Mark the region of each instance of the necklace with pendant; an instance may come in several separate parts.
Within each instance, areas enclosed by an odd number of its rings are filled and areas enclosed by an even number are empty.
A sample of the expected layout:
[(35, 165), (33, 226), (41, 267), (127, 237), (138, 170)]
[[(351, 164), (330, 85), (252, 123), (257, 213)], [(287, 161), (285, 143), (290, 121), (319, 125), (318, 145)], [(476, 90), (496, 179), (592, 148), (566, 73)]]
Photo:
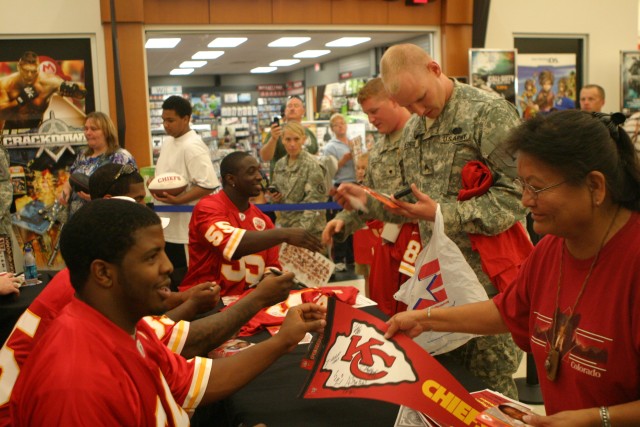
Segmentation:
[(608, 228), (596, 253), (593, 261), (585, 278), (567, 319), (558, 325), (559, 300), (563, 276), (563, 272), (565, 245), (564, 242), (562, 247), (559, 277), (557, 287), (556, 302), (552, 326), (553, 330), (552, 340), (550, 341), (551, 347), (545, 359), (544, 366), (548, 381), (555, 381), (561, 361), (562, 348), (566, 339), (567, 332), (570, 328), (570, 324), (576, 309), (597, 262), (601, 251), (617, 217), (620, 208), (619, 205)]

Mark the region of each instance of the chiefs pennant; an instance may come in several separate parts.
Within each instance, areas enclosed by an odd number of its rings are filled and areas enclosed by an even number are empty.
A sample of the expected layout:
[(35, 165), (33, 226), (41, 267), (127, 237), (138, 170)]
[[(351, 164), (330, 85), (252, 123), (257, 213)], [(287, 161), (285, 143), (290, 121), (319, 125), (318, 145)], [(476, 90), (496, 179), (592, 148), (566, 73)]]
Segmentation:
[(474, 418), (484, 409), (443, 366), (411, 339), (400, 333), (388, 340), (383, 337), (388, 327), (382, 320), (330, 297), (327, 316), (327, 324), (324, 334), (311, 345), (307, 357), (302, 363), (306, 367), (313, 366), (301, 395), (305, 398), (365, 398), (381, 400), (407, 406), (424, 413), (442, 425), (463, 426), (481, 426)]

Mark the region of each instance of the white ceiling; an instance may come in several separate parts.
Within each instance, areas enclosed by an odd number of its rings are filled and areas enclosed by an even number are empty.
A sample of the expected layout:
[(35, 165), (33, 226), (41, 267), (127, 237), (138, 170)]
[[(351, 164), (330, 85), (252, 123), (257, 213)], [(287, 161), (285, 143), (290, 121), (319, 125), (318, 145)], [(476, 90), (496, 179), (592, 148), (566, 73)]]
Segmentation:
[[(288, 73), (296, 70), (358, 53), (382, 46), (389, 46), (424, 35), (427, 32), (375, 31), (363, 32), (286, 30), (288, 31), (253, 31), (209, 31), (205, 32), (171, 31), (150, 31), (146, 33), (147, 38), (170, 37), (178, 37), (182, 39), (174, 49), (146, 49), (148, 72), (149, 76), (168, 76), (171, 70), (178, 67), (184, 61), (191, 60), (191, 56), (200, 50), (224, 50), (225, 54), (214, 60), (210, 60), (203, 68), (196, 68), (192, 75), (248, 74), (254, 67), (267, 66), (272, 62), (281, 59), (293, 59), (293, 54), (310, 49), (331, 49), (330, 54), (317, 58), (301, 59), (300, 63), (287, 67), (281, 67), (272, 73)], [(348, 36), (371, 37), (370, 41), (356, 46), (347, 48), (325, 47), (325, 44), (336, 39)], [(217, 37), (247, 37), (248, 41), (235, 48), (208, 48), (207, 45)], [(300, 36), (312, 37), (310, 41), (292, 48), (287, 47), (273, 48), (267, 46), (270, 42), (285, 36), (289, 37)]]

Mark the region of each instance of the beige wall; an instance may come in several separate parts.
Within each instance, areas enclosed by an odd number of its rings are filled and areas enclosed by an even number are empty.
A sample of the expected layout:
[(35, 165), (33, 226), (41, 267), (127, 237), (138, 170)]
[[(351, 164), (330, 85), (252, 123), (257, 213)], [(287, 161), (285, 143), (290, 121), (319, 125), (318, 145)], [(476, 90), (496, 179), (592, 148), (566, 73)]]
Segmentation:
[(618, 111), (620, 107), (620, 50), (636, 50), (638, 35), (638, 0), (616, 0), (612, 1), (590, 0), (539, 0), (534, 3), (526, 0), (492, 0), (487, 31), (486, 48), (507, 49), (513, 48), (514, 35), (530, 34), (544, 37), (558, 35), (586, 36), (586, 65), (585, 82), (602, 85), (606, 93), (605, 111)]

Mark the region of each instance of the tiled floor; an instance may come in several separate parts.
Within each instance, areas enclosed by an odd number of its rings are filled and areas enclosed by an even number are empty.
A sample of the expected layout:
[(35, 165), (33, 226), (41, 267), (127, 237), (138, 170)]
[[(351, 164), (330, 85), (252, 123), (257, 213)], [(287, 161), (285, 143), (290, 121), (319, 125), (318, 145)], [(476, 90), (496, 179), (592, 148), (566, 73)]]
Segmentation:
[[(339, 284), (345, 286), (355, 286), (360, 292), (364, 292), (364, 279), (348, 271), (343, 273), (336, 273), (335, 281), (330, 282), (333, 285)], [(514, 376), (517, 379), (523, 378), (518, 382), (524, 382), (526, 377), (526, 358), (525, 356), (518, 370)], [(539, 414), (545, 414), (544, 407), (543, 405), (538, 405), (527, 403), (533, 410), (535, 412)]]

